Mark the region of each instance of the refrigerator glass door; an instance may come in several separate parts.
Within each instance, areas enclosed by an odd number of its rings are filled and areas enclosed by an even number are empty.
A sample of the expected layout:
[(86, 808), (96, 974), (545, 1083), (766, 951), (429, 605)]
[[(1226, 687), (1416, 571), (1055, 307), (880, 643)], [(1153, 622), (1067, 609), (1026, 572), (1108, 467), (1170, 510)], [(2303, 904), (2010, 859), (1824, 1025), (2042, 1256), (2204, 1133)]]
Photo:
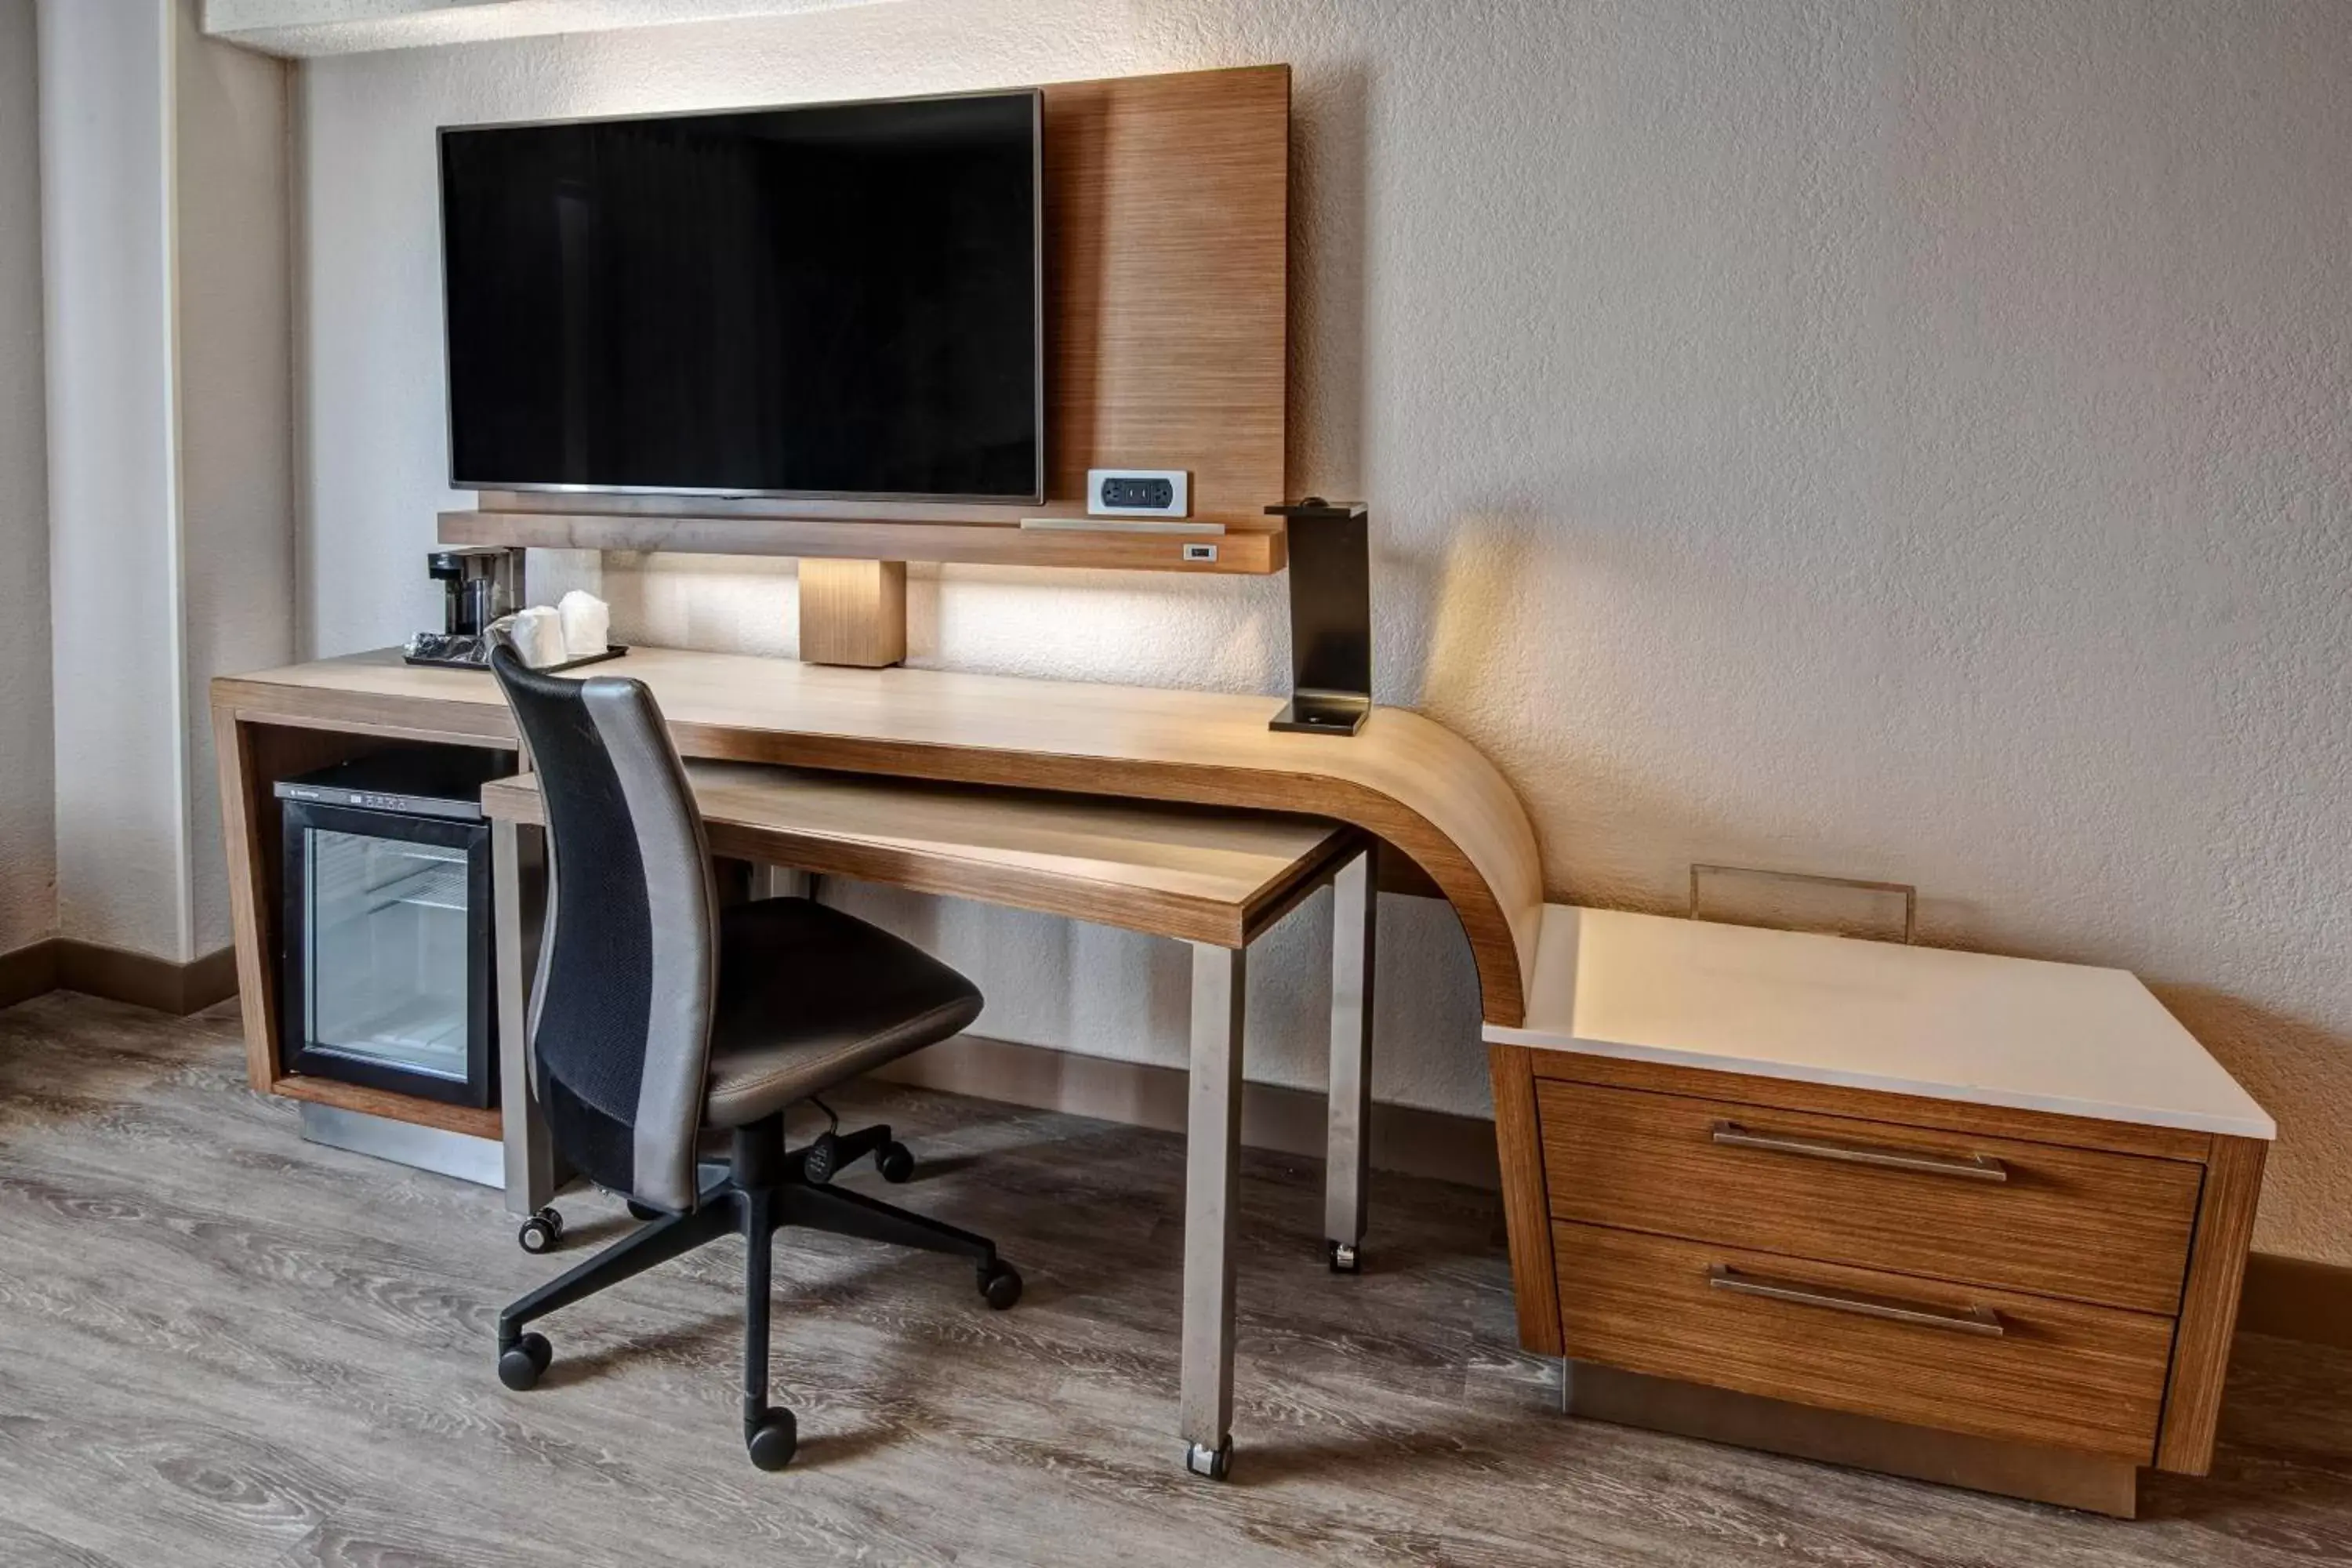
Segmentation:
[(306, 830), (308, 967), (305, 974), (307, 1039), (311, 1047), (404, 1071), (463, 1082), (468, 1076), (471, 1016), (469, 1004), (469, 857), (463, 848), (311, 826)]
[(284, 808), (283, 989), (287, 1071), (484, 1109), (496, 1103), (488, 828), (483, 823), (289, 799)]

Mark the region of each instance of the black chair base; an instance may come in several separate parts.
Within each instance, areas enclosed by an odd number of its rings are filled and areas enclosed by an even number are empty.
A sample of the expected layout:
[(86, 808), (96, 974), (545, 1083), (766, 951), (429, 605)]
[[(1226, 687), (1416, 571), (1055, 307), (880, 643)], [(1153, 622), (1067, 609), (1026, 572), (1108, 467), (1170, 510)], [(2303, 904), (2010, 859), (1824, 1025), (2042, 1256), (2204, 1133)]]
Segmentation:
[(1023, 1285), (1018, 1272), (1001, 1259), (990, 1239), (824, 1182), (851, 1160), (878, 1150), (905, 1152), (882, 1127), (829, 1139), (836, 1146), (819, 1174), (810, 1169), (811, 1147), (787, 1152), (780, 1115), (734, 1131), (730, 1164), (723, 1178), (705, 1188), (693, 1213), (662, 1216), (510, 1305), (500, 1315), (498, 1330), (499, 1377), (511, 1390), (530, 1390), (551, 1361), (552, 1348), (543, 1335), (522, 1331), (528, 1323), (731, 1233), (746, 1241), (745, 1348), (742, 1385), (744, 1437), (751, 1461), (764, 1470), (783, 1468), (797, 1445), (793, 1413), (767, 1403), (772, 1238), (777, 1229), (794, 1226), (963, 1257), (975, 1266), (980, 1292), (992, 1309), (1003, 1310), (1018, 1301)]
[(881, 1123), (843, 1134), (836, 1126), (821, 1134), (803, 1149), (796, 1152), (790, 1157), (799, 1162), (803, 1178), (812, 1184), (824, 1184), (860, 1159), (872, 1155), (877, 1172), (891, 1184), (902, 1184), (912, 1177), (916, 1163), (911, 1151), (894, 1138), (890, 1127)]

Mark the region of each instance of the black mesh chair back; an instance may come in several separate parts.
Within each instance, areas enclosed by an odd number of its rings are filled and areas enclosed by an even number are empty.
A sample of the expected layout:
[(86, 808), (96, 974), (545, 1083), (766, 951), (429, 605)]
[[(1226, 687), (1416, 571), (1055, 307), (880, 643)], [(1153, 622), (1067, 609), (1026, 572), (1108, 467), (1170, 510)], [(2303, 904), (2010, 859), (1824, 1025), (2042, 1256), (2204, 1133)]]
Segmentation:
[(625, 679), (567, 679), (532, 672), (503, 644), (489, 661), (530, 752), (546, 809), (551, 888), (529, 1032), (532, 1080), (556, 1145), (592, 1181), (669, 1214), (691, 1212), (697, 1202), (695, 1157), (716, 997), (719, 946), (716, 891), (702, 821), (657, 705), (643, 683)]

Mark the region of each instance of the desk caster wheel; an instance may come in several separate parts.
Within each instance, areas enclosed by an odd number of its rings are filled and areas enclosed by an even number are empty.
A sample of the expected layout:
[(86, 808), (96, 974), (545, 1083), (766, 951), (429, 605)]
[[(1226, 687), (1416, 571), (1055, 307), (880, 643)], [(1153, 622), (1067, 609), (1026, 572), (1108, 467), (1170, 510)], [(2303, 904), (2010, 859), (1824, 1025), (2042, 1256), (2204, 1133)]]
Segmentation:
[(820, 1185), (828, 1184), (836, 1172), (838, 1161), (838, 1140), (832, 1131), (818, 1135), (808, 1147), (803, 1157), (803, 1170), (806, 1181)]
[(1213, 1449), (1196, 1442), (1188, 1445), (1185, 1458), (1186, 1468), (1193, 1474), (1215, 1480), (1223, 1481), (1229, 1477), (1232, 1453), (1232, 1439), (1228, 1436)]
[(542, 1334), (532, 1332), (522, 1335), (516, 1342), (501, 1350), (498, 1365), (499, 1380), (508, 1389), (525, 1393), (532, 1388), (551, 1361), (551, 1345)]
[(553, 1207), (543, 1207), (523, 1221), (518, 1232), (518, 1243), (525, 1252), (536, 1255), (551, 1251), (561, 1243), (564, 1231), (562, 1215)]
[(1354, 1275), (1361, 1272), (1361, 1257), (1359, 1244), (1333, 1241), (1327, 1241), (1327, 1258), (1329, 1270), (1334, 1273)]
[(916, 1166), (915, 1156), (904, 1143), (893, 1141), (884, 1145), (875, 1155), (877, 1168), (885, 1181), (893, 1184), (902, 1184), (911, 1179)]
[(1023, 1279), (1011, 1265), (998, 1261), (984, 1267), (980, 1272), (979, 1288), (991, 1310), (1006, 1310), (1018, 1302), (1023, 1292)]
[(756, 1468), (768, 1472), (781, 1471), (789, 1464), (796, 1450), (796, 1421), (792, 1410), (782, 1407), (769, 1407), (757, 1422), (746, 1422), (746, 1443), (748, 1455)]
[(626, 1201), (626, 1209), (632, 1218), (640, 1222), (648, 1223), (666, 1217), (664, 1212), (632, 1199)]

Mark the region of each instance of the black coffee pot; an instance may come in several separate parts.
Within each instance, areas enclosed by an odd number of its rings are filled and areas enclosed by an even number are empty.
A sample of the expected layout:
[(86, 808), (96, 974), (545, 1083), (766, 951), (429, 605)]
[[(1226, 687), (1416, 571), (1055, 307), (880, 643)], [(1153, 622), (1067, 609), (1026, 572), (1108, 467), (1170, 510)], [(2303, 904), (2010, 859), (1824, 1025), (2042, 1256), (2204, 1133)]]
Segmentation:
[(516, 609), (516, 565), (519, 552), (503, 547), (472, 546), (437, 550), (428, 554), (428, 575), (444, 584), (446, 595), (445, 632), (453, 636), (480, 636), (495, 621)]

